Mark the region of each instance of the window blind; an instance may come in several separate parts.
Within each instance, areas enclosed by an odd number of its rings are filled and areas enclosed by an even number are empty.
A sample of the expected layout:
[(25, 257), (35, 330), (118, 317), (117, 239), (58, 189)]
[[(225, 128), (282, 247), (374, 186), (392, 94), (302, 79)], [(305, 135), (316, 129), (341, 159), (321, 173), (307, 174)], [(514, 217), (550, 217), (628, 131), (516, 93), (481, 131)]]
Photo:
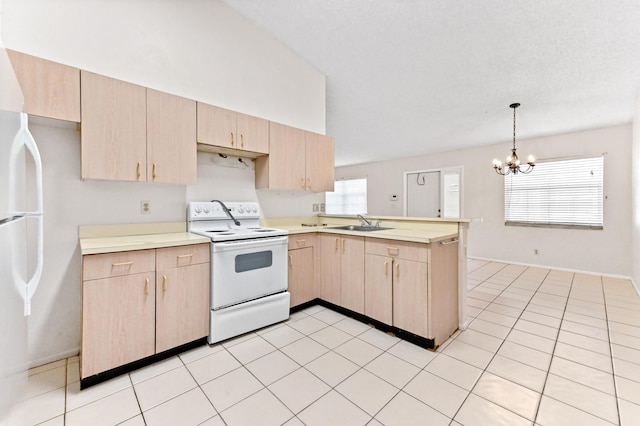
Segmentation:
[(326, 213), (331, 214), (367, 214), (367, 178), (356, 179), (337, 181), (335, 183), (334, 192), (326, 192)]
[(505, 223), (513, 225), (525, 225), (587, 227), (601, 230), (603, 226), (603, 176), (604, 156), (597, 157), (543, 161), (537, 162), (533, 171), (529, 174), (507, 175), (504, 180), (505, 208)]

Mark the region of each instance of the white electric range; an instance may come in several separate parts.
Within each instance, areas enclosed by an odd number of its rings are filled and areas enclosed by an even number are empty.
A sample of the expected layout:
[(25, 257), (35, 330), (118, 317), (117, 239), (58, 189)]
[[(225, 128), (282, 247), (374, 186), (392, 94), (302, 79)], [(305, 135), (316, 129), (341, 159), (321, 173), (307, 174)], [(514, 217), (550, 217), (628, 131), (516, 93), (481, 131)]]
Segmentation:
[(287, 264), (288, 232), (284, 230), (259, 226), (260, 213), (258, 203), (254, 202), (223, 202), (215, 200), (209, 202), (190, 202), (187, 211), (188, 231), (211, 238), (211, 273), (210, 324), (209, 343), (215, 343), (287, 319), (289, 315), (288, 270)]

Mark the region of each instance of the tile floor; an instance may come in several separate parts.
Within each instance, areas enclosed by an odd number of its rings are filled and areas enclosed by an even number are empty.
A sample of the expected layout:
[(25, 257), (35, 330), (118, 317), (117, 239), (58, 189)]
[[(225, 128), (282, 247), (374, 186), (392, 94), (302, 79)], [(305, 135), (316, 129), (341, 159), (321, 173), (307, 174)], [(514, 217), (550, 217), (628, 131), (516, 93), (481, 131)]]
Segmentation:
[(316, 306), (292, 315), (288, 321), (211, 347), (205, 346), (79, 392), (77, 356), (30, 370), (28, 410), (33, 424), (52, 425), (354, 425), (606, 425), (640, 425), (640, 301), (628, 281), (559, 271), (472, 260), (468, 261), (468, 329), (457, 333), (435, 352), (425, 350), (332, 311)]

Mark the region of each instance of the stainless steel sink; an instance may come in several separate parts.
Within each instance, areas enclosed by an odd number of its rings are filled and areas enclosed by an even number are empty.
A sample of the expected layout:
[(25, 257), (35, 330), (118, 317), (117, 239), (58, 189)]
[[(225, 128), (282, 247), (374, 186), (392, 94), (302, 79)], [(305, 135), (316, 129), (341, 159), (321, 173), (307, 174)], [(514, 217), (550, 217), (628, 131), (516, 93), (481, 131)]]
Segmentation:
[(329, 229), (347, 230), (354, 231), (360, 231), (367, 232), (383, 230), (392, 229), (392, 228), (373, 226), (351, 225), (344, 225), (346, 226), (342, 226), (330, 227)]

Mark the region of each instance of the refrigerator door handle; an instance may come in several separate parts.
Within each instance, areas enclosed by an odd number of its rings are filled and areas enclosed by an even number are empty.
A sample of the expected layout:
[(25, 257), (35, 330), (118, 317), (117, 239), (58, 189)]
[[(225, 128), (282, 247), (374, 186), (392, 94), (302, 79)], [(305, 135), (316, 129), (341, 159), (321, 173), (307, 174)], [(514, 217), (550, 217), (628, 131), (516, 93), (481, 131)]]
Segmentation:
[[(39, 284), (43, 270), (43, 195), (42, 164), (41, 157), (36, 143), (28, 128), (28, 116), (25, 112), (20, 114), (21, 123), (21, 127), (13, 142), (10, 155), (10, 162), (9, 167), (14, 168), (17, 162), (20, 151), (23, 145), (27, 149), (33, 158), (35, 171), (36, 201), (36, 210), (28, 212), (15, 212), (23, 216), (35, 218), (37, 223), (36, 252), (37, 259), (34, 274), (28, 281), (20, 291), (24, 301), (24, 315), (27, 316), (31, 314), (31, 299), (35, 293)], [(15, 202), (17, 189), (14, 179), (14, 173), (10, 173), (9, 197), (10, 203)]]

